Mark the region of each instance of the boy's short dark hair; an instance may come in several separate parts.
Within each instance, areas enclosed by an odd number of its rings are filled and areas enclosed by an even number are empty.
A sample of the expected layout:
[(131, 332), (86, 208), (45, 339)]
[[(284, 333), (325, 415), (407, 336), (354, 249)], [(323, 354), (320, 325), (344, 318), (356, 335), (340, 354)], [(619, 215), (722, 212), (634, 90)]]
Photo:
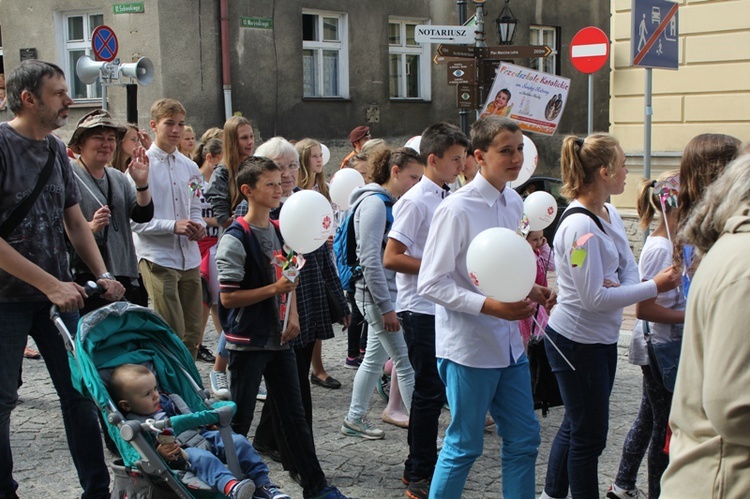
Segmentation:
[(264, 172), (279, 171), (282, 169), (274, 161), (266, 157), (260, 156), (250, 156), (243, 160), (239, 165), (236, 180), (237, 184), (237, 188), (240, 192), (242, 185), (247, 185), (254, 188), (258, 180)]
[(435, 154), (437, 157), (442, 158), (447, 149), (455, 145), (460, 145), (469, 148), (470, 143), (468, 138), (459, 127), (447, 122), (439, 122), (428, 127), (424, 130), (421, 136), (420, 147), (420, 153), (426, 160), (430, 154)]
[(481, 118), (472, 124), (471, 131), (471, 143), (476, 150), (487, 151), (497, 135), (505, 130), (513, 133), (520, 130), (519, 125), (514, 121), (508, 118), (492, 115)]
[(187, 115), (186, 111), (183, 105), (178, 100), (170, 98), (163, 98), (154, 102), (150, 110), (152, 120), (156, 122), (163, 118), (167, 118), (175, 116), (177, 114)]
[(46, 79), (55, 76), (65, 77), (63, 70), (55, 64), (34, 59), (23, 61), (8, 74), (6, 81), (6, 101), (9, 109), (16, 115), (22, 108), (21, 94), (25, 91), (30, 91), (36, 98), (41, 98), (41, 91)]

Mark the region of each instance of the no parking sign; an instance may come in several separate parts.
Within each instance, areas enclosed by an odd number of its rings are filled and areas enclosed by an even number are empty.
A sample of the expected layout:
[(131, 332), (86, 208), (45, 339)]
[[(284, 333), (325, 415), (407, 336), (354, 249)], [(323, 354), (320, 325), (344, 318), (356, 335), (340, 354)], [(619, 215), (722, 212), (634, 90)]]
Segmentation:
[(101, 61), (112, 62), (116, 57), (118, 51), (119, 45), (118, 41), (113, 29), (105, 25), (96, 27), (92, 34), (92, 49), (97, 59)]

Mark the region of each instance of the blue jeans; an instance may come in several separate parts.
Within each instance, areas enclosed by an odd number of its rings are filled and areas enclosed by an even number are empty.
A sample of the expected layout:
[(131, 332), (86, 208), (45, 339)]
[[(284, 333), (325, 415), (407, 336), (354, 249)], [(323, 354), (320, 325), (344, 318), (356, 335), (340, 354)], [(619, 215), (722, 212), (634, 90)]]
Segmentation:
[[(218, 431), (206, 431), (201, 435), (207, 440), (211, 447), (211, 451), (192, 447), (185, 448), (190, 466), (190, 470), (194, 473), (203, 481), (223, 494), (229, 482), (236, 479), (226, 466), (226, 455), (224, 444)], [(246, 438), (237, 434), (232, 434), (233, 439), (242, 472), (253, 481), (257, 488), (270, 482), (268, 475), (269, 471), (267, 466), (262, 461), (255, 450)]]
[[(18, 384), (24, 349), (28, 334), (33, 338), (43, 357), (51, 379), (59, 397), (68, 445), (83, 491), (82, 498), (109, 498), (109, 474), (104, 458), (96, 405), (75, 390), (72, 384), (67, 352), (56, 328), (49, 318), (50, 302), (29, 302), (25, 303), (0, 303), (0, 499), (15, 497), (18, 485), (12, 476), (13, 462), (10, 441), (10, 415), (18, 401)], [(61, 315), (71, 333), (75, 333), (79, 312)]]
[(398, 314), (403, 326), (410, 361), (414, 371), (414, 389), (409, 417), (408, 441), (410, 450), (407, 471), (412, 481), (431, 478), (437, 461), (437, 449), (438, 423), (442, 408), (446, 401), (445, 387), (438, 372), (435, 351), (435, 316), (405, 311)]
[[(582, 344), (566, 338), (547, 326), (546, 331), (545, 347), (549, 362), (558, 382), (565, 409), (565, 414), (559, 430), (553, 442), (549, 457), (545, 488), (547, 495), (556, 498), (566, 497), (569, 488), (573, 499), (596, 499), (600, 498), (598, 474), (598, 459), (605, 448), (608, 433), (609, 401), (614, 381), (617, 362), (617, 344)], [(574, 372), (549, 342), (553, 341), (576, 368)]]
[(351, 421), (361, 418), (368, 413), (371, 397), (375, 390), (378, 380), (383, 372), (383, 367), (390, 356), (398, 376), (398, 382), (404, 407), (411, 408), (414, 380), (414, 372), (408, 358), (408, 351), (402, 330), (390, 332), (385, 329), (383, 318), (379, 308), (366, 293), (366, 302), (358, 301), (359, 308), (364, 314), (369, 326), (366, 352), (362, 363), (356, 372), (353, 384), (352, 397), (347, 417)]
[(278, 350), (238, 351), (230, 349), (229, 366), (231, 395), (237, 406), (237, 411), (233, 419), (233, 430), (246, 437), (252, 423), (260, 381), (264, 377), (269, 396), (267, 403), (273, 403), (281, 421), (281, 427), (285, 443), (290, 452), (293, 463), (301, 477), (304, 497), (316, 496), (327, 484), (325, 476), (318, 461), (311, 431), (305, 417), (297, 371), (294, 349)]
[(485, 417), (488, 410), (496, 423), (498, 435), (502, 438), (501, 460), (502, 468), (502, 497), (524, 499), (535, 499), (535, 465), (538, 447), (541, 441), (538, 421), (534, 411), (528, 360), (523, 355), (517, 363), (505, 368), (474, 368), (461, 365), (446, 359), (438, 359), (438, 370), (444, 382), (452, 416), (436, 466), (430, 489), (430, 499), (451, 499), (461, 497), (468, 474), (474, 462), (483, 452)]

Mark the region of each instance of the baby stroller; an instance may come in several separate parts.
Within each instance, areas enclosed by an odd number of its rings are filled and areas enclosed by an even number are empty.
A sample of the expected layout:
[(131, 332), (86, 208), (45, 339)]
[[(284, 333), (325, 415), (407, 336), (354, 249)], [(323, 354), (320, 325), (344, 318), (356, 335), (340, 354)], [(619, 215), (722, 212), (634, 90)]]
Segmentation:
[[(113, 463), (114, 481), (111, 499), (156, 499), (177, 497), (186, 499), (221, 498), (226, 497), (201, 481), (191, 473), (172, 470), (162, 459), (153, 445), (153, 435), (170, 426), (176, 436), (185, 430), (208, 424), (217, 424), (226, 449), (228, 468), (237, 479), (243, 479), (229, 425), (236, 406), (231, 402), (217, 402), (212, 405), (208, 391), (203, 389), (201, 379), (190, 354), (182, 342), (158, 314), (147, 308), (125, 302), (116, 302), (96, 310), (82, 317), (78, 325), (78, 331), (74, 339), (59, 316), (57, 307), (52, 307), (51, 316), (65, 342), (74, 386), (83, 394), (93, 400), (101, 411), (107, 424), (109, 434), (115, 443), (122, 458)], [(142, 364), (150, 368), (155, 375), (162, 392), (179, 395), (185, 402), (184, 414), (150, 424), (125, 419), (109, 395), (105, 383), (114, 368), (125, 363)]]

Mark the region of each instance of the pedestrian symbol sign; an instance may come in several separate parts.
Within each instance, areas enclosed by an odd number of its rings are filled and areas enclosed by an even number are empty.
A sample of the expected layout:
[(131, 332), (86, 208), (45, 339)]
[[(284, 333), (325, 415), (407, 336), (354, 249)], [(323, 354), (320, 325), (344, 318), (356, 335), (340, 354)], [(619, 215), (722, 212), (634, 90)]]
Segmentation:
[(679, 46), (678, 37), (678, 4), (667, 0), (633, 0), (632, 8), (631, 59), (633, 66), (667, 69), (678, 69)]

